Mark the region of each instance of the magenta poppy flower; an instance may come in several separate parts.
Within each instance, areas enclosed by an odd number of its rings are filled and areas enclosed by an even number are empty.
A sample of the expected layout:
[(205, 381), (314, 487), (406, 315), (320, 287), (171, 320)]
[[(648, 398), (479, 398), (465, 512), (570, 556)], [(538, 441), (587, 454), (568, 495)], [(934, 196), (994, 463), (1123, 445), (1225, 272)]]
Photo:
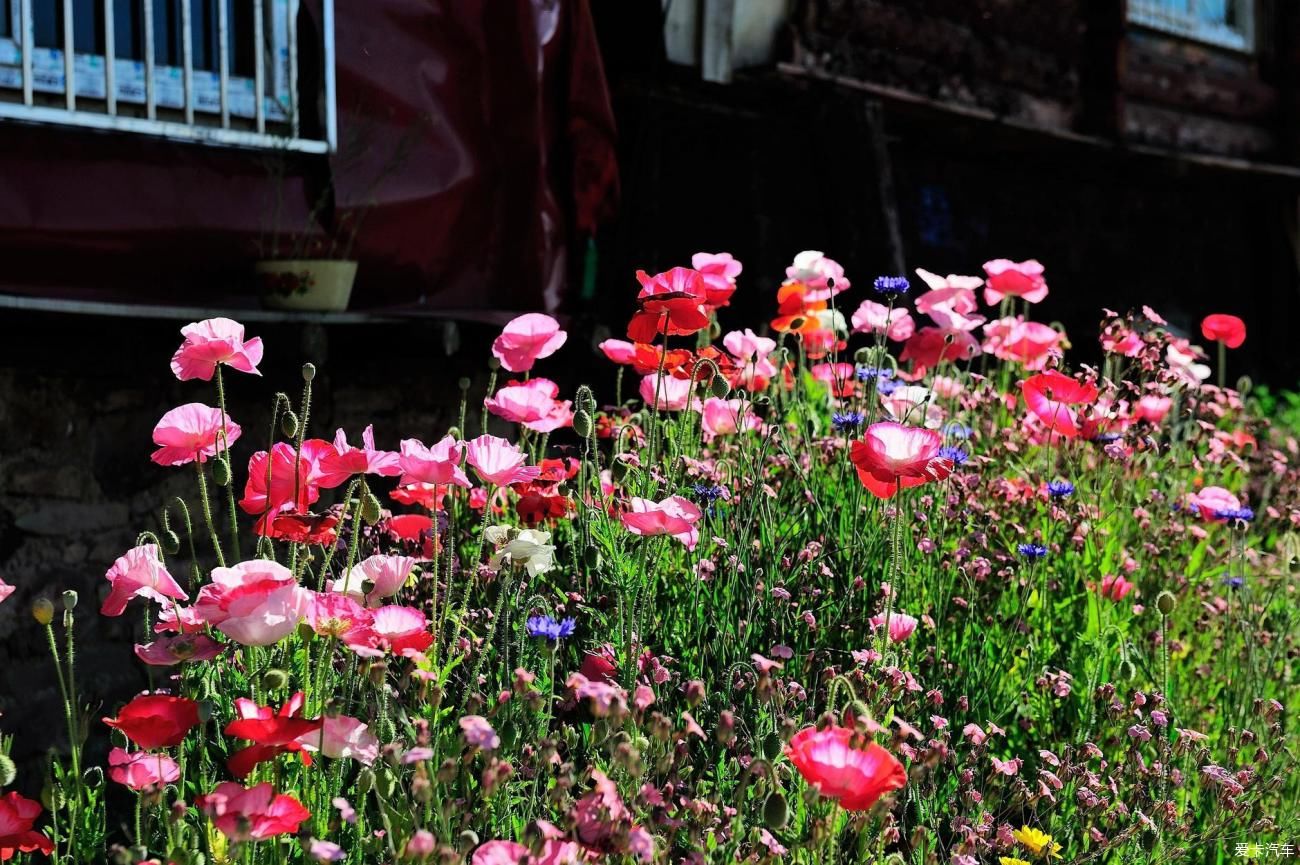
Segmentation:
[(711, 438), (720, 435), (734, 434), (741, 431), (753, 431), (761, 428), (763, 422), (751, 411), (749, 402), (738, 398), (728, 399), (710, 397), (703, 402), (701, 409), (701, 425), (705, 434)]
[(300, 586), (289, 569), (272, 560), (256, 559), (212, 571), (212, 582), (200, 588), (194, 607), (208, 624), (243, 646), (269, 646), (289, 635), (305, 617), (313, 602), (313, 594)]
[(17, 854), (37, 851), (47, 856), (53, 854), (54, 846), (50, 839), (42, 833), (33, 829), (36, 818), (40, 815), (42, 808), (38, 802), (27, 799), (16, 792), (11, 791), (0, 798), (0, 861), (7, 861)]
[(317, 635), (341, 638), (350, 632), (363, 632), (372, 625), (373, 615), (351, 596), (331, 591), (327, 592), (314, 593), (312, 603), (307, 612), (306, 620)]
[(692, 256), (692, 268), (700, 273), (706, 288), (706, 308), (717, 309), (728, 305), (731, 297), (736, 288), (736, 277), (743, 271), (743, 265), (729, 253), (711, 253), (699, 252)]
[(485, 483), (502, 486), (534, 480), (540, 473), (539, 467), (525, 465), (528, 457), (517, 446), (502, 438), (485, 434), (465, 443), (466, 451), (466, 461)]
[(218, 409), (199, 403), (189, 403), (170, 410), (160, 419), (153, 431), (153, 442), (160, 448), (151, 455), (151, 459), (159, 465), (174, 466), (186, 464), (197, 460), (202, 462), (218, 453), (218, 444), (224, 425), (225, 435), (224, 447), (228, 449), (241, 435), (241, 427)]
[(1155, 394), (1146, 394), (1139, 399), (1134, 409), (1134, 417), (1148, 422), (1154, 425), (1159, 425), (1170, 412), (1173, 402), (1171, 397)]
[(987, 305), (998, 305), (1004, 297), (1019, 297), (1030, 303), (1038, 303), (1048, 295), (1048, 287), (1043, 276), (1044, 268), (1041, 263), (1033, 259), (1020, 262), (1016, 262), (1006, 259), (994, 259), (983, 264), (986, 275), (984, 294)]
[(344, 430), (338, 428), (333, 444), (335, 453), (324, 453), (320, 461), (320, 473), (319, 486), (329, 489), (339, 486), (355, 475), (370, 474), (381, 476), (395, 476), (401, 473), (398, 453), (379, 450), (374, 447), (373, 425), (367, 425), (362, 434), (362, 448), (349, 446)]
[(902, 642), (913, 634), (918, 624), (918, 620), (914, 617), (900, 612), (893, 611), (887, 616), (881, 613), (870, 618), (870, 625), (873, 630), (883, 627), (888, 619), (888, 634), (891, 642)]
[(268, 528), (266, 516), (273, 516), (283, 511), (304, 512), (320, 498), (320, 486), (323, 475), (322, 465), (326, 457), (337, 452), (332, 443), (319, 439), (306, 439), (302, 444), (300, 458), (295, 459), (297, 451), (293, 445), (284, 442), (276, 443), (269, 454), (265, 451), (259, 451), (250, 458), (244, 494), (239, 503), (240, 508), (247, 513), (259, 516), (258, 532), (265, 534)]
[(630, 509), (622, 514), (621, 521), (624, 527), (633, 534), (645, 536), (670, 535), (682, 543), (690, 550), (694, 549), (698, 541), (698, 530), (694, 527), (703, 514), (697, 505), (686, 498), (675, 495), (658, 502), (638, 497), (632, 497), (629, 504)]
[(942, 361), (952, 361), (965, 360), (978, 356), (981, 352), (979, 341), (967, 330), (935, 327), (924, 327), (917, 330), (905, 343), (899, 357), (900, 362), (912, 361), (914, 371), (918, 377)]
[(889, 422), (879, 422), (868, 427), (862, 440), (852, 442), (850, 457), (864, 486), (877, 497), (887, 499), (892, 497), (899, 488), (909, 488), (948, 477), (953, 469), (953, 461), (939, 455), (943, 440), (940, 434), (932, 430)]
[(1098, 592), (1104, 597), (1116, 602), (1122, 601), (1136, 586), (1121, 575), (1105, 575), (1098, 586)]
[(296, 833), (303, 822), (310, 818), (310, 813), (297, 799), (287, 795), (277, 795), (269, 782), (264, 782), (247, 789), (235, 782), (222, 782), (210, 793), (196, 798), (196, 805), (228, 839), (235, 842), (258, 841), (281, 835)]
[(582, 846), (574, 842), (555, 839), (550, 839), (543, 842), (538, 853), (534, 855), (530, 848), (511, 840), (493, 840), (486, 842), (477, 848), (472, 856), (470, 865), (553, 865), (569, 865), (582, 861), (586, 854)]
[(1033, 376), (1021, 383), (1022, 394), (1031, 412), (1051, 430), (1067, 438), (1079, 437), (1082, 428), (1077, 408), (1096, 403), (1099, 392), (1094, 384), (1081, 382), (1055, 371), (1047, 371)]
[(682, 379), (670, 375), (654, 373), (643, 377), (637, 390), (647, 408), (656, 408), (661, 411), (681, 411), (689, 406), (693, 382), (690, 378)]
[(1225, 488), (1217, 486), (1207, 486), (1188, 497), (1189, 503), (1204, 520), (1209, 521), (1225, 522), (1227, 518), (1221, 515), (1236, 513), (1242, 510), (1243, 506), (1239, 498)]
[(2, 602), (16, 591), (15, 587), (7, 583), (0, 577), (0, 602)]
[(426, 615), (416, 608), (392, 605), (374, 610), (369, 625), (343, 634), (343, 639), (352, 650), (363, 657), (381, 657), (387, 653), (403, 656), (422, 653), (432, 645), (433, 638)]
[(368, 725), (355, 718), (341, 715), (337, 716), (326, 715), (323, 720), (323, 726), (318, 730), (301, 735), (297, 741), (304, 751), (318, 752), (332, 759), (353, 759), (365, 765), (371, 765), (378, 757), (380, 746), (379, 739), (369, 730)]
[(185, 339), (172, 358), (171, 367), (177, 378), (182, 381), (194, 379), (211, 380), (219, 363), (242, 372), (260, 375), (256, 367), (264, 355), (261, 338), (244, 339), (244, 326), (230, 319), (218, 317), (190, 324), (180, 330)]
[(129, 752), (121, 748), (112, 748), (108, 756), (110, 780), (136, 791), (153, 791), (180, 779), (179, 765), (171, 757), (163, 753), (141, 751)]
[(890, 340), (901, 342), (907, 340), (915, 331), (915, 323), (907, 309), (902, 307), (890, 308), (882, 304), (869, 300), (864, 300), (850, 318), (854, 333), (884, 334)]
[(1242, 345), (1246, 337), (1246, 326), (1243, 320), (1237, 316), (1226, 314), (1210, 314), (1201, 323), (1202, 334), (1205, 339), (1223, 343), (1227, 348), (1234, 349)]
[(529, 313), (511, 320), (492, 344), (492, 352), (506, 370), (516, 373), (530, 371), (537, 360), (551, 356), (563, 346), (568, 335), (551, 316), (538, 313)]
[(493, 414), (513, 423), (518, 423), (533, 431), (546, 433), (572, 425), (573, 417), (571, 401), (558, 401), (559, 386), (546, 378), (533, 378), (526, 382), (513, 382), (499, 389), (496, 394), (484, 401), (484, 406)]
[(105, 575), (112, 588), (101, 608), (101, 614), (109, 616), (122, 615), (130, 599), (143, 597), (165, 604), (170, 600), (185, 600), (189, 597), (167, 570), (160, 558), (158, 545), (154, 544), (146, 544), (133, 548), (117, 559)]
[(403, 472), (399, 483), (403, 485), (422, 483), (444, 486), (452, 485), (468, 488), (472, 485), (460, 465), (462, 457), (462, 443), (457, 442), (454, 437), (448, 435), (429, 448), (417, 439), (405, 439), (400, 442), (399, 466)]
[(1024, 320), (1021, 316), (1003, 318), (989, 323), (984, 327), (985, 339), (983, 350), (1001, 359), (1020, 363), (1030, 370), (1042, 370), (1054, 353), (1058, 353), (1064, 340), (1064, 334), (1045, 324)]
[(811, 727), (798, 731), (785, 748), (785, 754), (794, 764), (806, 781), (823, 796), (839, 800), (840, 806), (849, 811), (868, 811), (885, 793), (902, 788), (907, 783), (907, 774), (902, 764), (884, 748), (874, 742), (855, 747), (855, 732), (849, 729), (835, 726), (822, 730)]
[(617, 364), (624, 365), (632, 364), (637, 356), (636, 345), (630, 342), (616, 339), (606, 339), (597, 346), (608, 359)]
[(187, 661), (204, 661), (211, 660), (219, 656), (223, 650), (221, 645), (207, 635), (183, 633), (175, 636), (165, 636), (147, 644), (137, 644), (134, 648), (136, 656), (145, 663), (152, 666), (174, 666)]

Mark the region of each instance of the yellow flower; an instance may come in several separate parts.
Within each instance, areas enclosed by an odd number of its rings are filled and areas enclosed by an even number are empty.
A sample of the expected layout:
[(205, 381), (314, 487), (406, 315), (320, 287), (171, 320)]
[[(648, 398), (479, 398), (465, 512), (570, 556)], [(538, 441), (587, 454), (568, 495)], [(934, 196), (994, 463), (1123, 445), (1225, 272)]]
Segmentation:
[(1000, 865), (1032, 865), (1028, 861), (1013, 857), (1000, 857), (999, 860)]
[(1025, 825), (1021, 829), (1013, 831), (1013, 837), (1026, 847), (1034, 856), (1041, 856), (1045, 854), (1059, 858), (1059, 852), (1062, 848), (1060, 844), (1054, 843), (1051, 836), (1037, 829)]

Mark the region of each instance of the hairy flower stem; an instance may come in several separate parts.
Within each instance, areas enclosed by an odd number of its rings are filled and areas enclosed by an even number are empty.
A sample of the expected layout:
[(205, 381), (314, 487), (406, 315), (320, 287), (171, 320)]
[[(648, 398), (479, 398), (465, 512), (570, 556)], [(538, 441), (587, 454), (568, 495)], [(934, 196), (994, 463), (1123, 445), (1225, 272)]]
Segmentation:
[(209, 535), (219, 566), (224, 568), (226, 564), (223, 552), (213, 520), (204, 469), (202, 461), (195, 460), (202, 511)]
[[(220, 449), (217, 458), (224, 458), (229, 468), (231, 463), (229, 447), (228, 420), (221, 367), (218, 363), (215, 370), (215, 377), (221, 421)], [(228, 479), (226, 483), (227, 503), (229, 518), (229, 536), (233, 556), (237, 560), (242, 559), (240, 547), (236, 502), (233, 479)]]
[[(310, 415), (312, 384), (312, 378), (305, 378), (301, 407), (301, 412), (295, 442), (295, 458), (293, 467), (294, 475), (294, 504), (295, 510), (299, 505), (303, 470), (302, 469), (301, 458), (302, 446), (309, 423)], [(268, 484), (267, 488), (268, 506), (270, 494), (269, 469), (268, 470)]]
[[(80, 812), (83, 799), (80, 760), (80, 753), (73, 706), (73, 694), (70, 692), (52, 623), (46, 623), (44, 627), (49, 647), (54, 661), (57, 679), (63, 703), (64, 713), (69, 740), (69, 749), (74, 779), (75, 799), (68, 825), (68, 849), (70, 856), (76, 849), (76, 830), (81, 816)], [(69, 646), (71, 646), (71, 636), (69, 636)]]
[(895, 599), (899, 593), (899, 581), (902, 575), (901, 560), (901, 549), (902, 545), (901, 532), (903, 517), (903, 510), (901, 500), (901, 477), (896, 480), (895, 498), (895, 513), (893, 522), (890, 528), (890, 555), (887, 575), (889, 579), (889, 590), (886, 596), (886, 606), (879, 651), (883, 658), (889, 643), (890, 626)]
[(490, 374), (487, 389), (487, 398), (485, 398), (481, 411), (480, 424), (480, 434), (487, 434), (488, 430), (488, 421), (489, 415), (486, 403), (486, 399), (493, 395), (498, 375), (498, 369), (493, 369)]

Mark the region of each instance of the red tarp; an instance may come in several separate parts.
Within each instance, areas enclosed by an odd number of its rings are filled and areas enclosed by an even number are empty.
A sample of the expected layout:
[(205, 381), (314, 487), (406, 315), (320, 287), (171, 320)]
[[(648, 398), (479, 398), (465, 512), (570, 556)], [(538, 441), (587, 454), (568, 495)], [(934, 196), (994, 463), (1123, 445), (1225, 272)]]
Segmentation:
[[(437, 4), (421, 0), (368, 0), (335, 4), (340, 152), (328, 160), (336, 191), (335, 207), (320, 207), (326, 174), (325, 157), (292, 157), (75, 129), (0, 124), (0, 249), (5, 261), (0, 291), (105, 300), (217, 306), (256, 294), (249, 268), (265, 249), (291, 246), (284, 233), (302, 234), (314, 211), (346, 241), (357, 224), (353, 256), (361, 261), (352, 308), (405, 306), (463, 314), (557, 308), (565, 291), (572, 232), (589, 232), (612, 208), (617, 192), (613, 121), (587, 0), (466, 0)], [(308, 0), (303, 6), (301, 45), (310, 47), (319, 3)], [(303, 54), (303, 89), (315, 91), (312, 59)]]

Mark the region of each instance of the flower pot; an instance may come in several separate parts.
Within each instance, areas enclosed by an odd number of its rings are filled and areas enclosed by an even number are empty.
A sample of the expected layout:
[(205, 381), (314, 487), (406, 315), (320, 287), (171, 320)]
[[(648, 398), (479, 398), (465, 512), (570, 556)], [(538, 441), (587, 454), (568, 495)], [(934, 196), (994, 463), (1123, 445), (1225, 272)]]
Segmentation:
[(268, 308), (313, 311), (342, 311), (347, 309), (358, 265), (356, 261), (320, 259), (282, 260), (258, 262), (254, 269), (260, 285), (262, 302)]

